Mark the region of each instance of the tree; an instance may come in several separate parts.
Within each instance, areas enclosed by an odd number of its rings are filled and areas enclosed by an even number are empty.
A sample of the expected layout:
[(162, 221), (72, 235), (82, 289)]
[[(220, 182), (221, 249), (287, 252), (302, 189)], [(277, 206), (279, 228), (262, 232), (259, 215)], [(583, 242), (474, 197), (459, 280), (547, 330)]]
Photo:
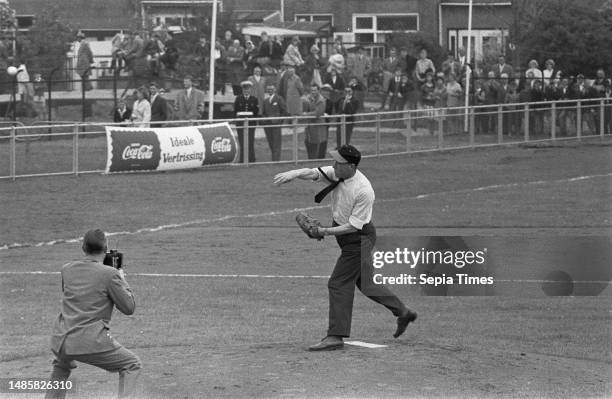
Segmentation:
[(578, 2), (574, 0), (529, 1), (521, 0), (515, 2), (517, 17), (514, 40), (521, 63), (520, 67), (524, 67), (528, 60), (537, 59), (541, 66), (546, 59), (553, 59), (556, 63), (556, 67), (566, 74), (573, 74), (582, 73), (588, 76), (594, 76), (597, 67), (605, 67), (609, 69), (612, 65), (612, 9), (604, 7), (602, 0), (586, 0)]
[(38, 14), (34, 24), (28, 32), (20, 34), (17, 38), (17, 57), (20, 62), (26, 63), (29, 70), (41, 73), (43, 76), (47, 76), (52, 70), (61, 68), (65, 65), (67, 52), (70, 48), (70, 43), (74, 37), (74, 32), (66, 25), (59, 21), (57, 14), (53, 8), (50, 8)]

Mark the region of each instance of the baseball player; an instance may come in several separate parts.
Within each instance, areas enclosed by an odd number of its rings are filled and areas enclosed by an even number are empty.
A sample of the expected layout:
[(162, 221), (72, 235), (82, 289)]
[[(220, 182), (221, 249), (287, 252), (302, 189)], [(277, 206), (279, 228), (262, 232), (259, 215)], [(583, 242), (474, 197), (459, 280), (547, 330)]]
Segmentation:
[(308, 348), (312, 351), (334, 350), (343, 348), (343, 338), (350, 336), (353, 303), (355, 286), (371, 299), (389, 309), (397, 318), (397, 328), (394, 334), (395, 339), (403, 334), (409, 323), (416, 320), (417, 314), (408, 309), (390, 290), (383, 286), (378, 286), (374, 289), (367, 286), (372, 280), (371, 256), (361, 257), (362, 253), (370, 254), (376, 241), (376, 231), (371, 219), (375, 195), (369, 180), (357, 169), (362, 156), (356, 148), (350, 145), (345, 145), (330, 153), (335, 162), (333, 166), (310, 169), (299, 169), (277, 174), (274, 178), (274, 184), (279, 185), (298, 179), (327, 183), (327, 187), (315, 196), (315, 202), (319, 203), (327, 195), (331, 193), (331, 205), (333, 224), (329, 227), (314, 227), (314, 239), (329, 235), (334, 235), (342, 252), (328, 281), (329, 299), (329, 326), (326, 337), (320, 342)]

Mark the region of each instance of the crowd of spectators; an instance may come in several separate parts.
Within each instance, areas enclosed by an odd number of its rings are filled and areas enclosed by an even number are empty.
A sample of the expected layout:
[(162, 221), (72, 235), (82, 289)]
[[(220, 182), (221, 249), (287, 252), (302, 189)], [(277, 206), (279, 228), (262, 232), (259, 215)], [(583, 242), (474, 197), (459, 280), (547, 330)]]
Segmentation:
[[(524, 113), (515, 104), (559, 100), (573, 100), (560, 106), (556, 121), (561, 135), (571, 134), (577, 123), (576, 103), (579, 99), (584, 107), (582, 118), (591, 132), (598, 132), (600, 113), (593, 100), (603, 98), (610, 104), (611, 84), (603, 69), (598, 69), (596, 79), (588, 80), (581, 74), (570, 76), (557, 68), (554, 60), (548, 59), (541, 70), (537, 60), (531, 60), (525, 69), (512, 67), (501, 54), (496, 64), (483, 68), (470, 65), (462, 48), (457, 57), (452, 53), (438, 65), (429, 58), (426, 48), (413, 52), (405, 47), (389, 49), (379, 68), (373, 68), (373, 61), (361, 45), (348, 49), (338, 38), (323, 56), (317, 40), (309, 39), (272, 37), (263, 32), (255, 40), (248, 35), (238, 36), (229, 30), (213, 44), (216, 92), (235, 96), (234, 115), (244, 117), (250, 112), (250, 118), (310, 116), (311, 125), (305, 130), (305, 146), (311, 159), (325, 155), (330, 127), (335, 129), (335, 145), (340, 145), (342, 131), (348, 144), (351, 140), (356, 115), (364, 109), (364, 100), (379, 102), (378, 110), (399, 112), (388, 117), (395, 128), (406, 129), (403, 111), (409, 110), (419, 117), (407, 127), (428, 129), (432, 134), (438, 129), (440, 120), (446, 133), (458, 133), (463, 131), (462, 107), (467, 97), (471, 105), (478, 105), (474, 125), (476, 134), (496, 133), (498, 121), (498, 108), (502, 105), (503, 133), (517, 136), (524, 128)], [(182, 90), (177, 93), (172, 107), (164, 98), (164, 85), (148, 84), (141, 87), (130, 97), (122, 99), (115, 113), (115, 122), (134, 123), (140, 126), (164, 126), (170, 120), (203, 120), (206, 106), (205, 94), (210, 70), (211, 44), (206, 36), (195, 37), (197, 42), (188, 55), (179, 50), (173, 34), (164, 30), (149, 32), (121, 32), (112, 39), (112, 68), (148, 78), (147, 82), (168, 77), (177, 78), (180, 57), (189, 57), (195, 68), (194, 77), (185, 75)], [(552, 123), (550, 112), (545, 112), (545, 105), (532, 104), (528, 122), (531, 132), (540, 132)], [(262, 123), (275, 161), (280, 158), (281, 149), (280, 130), (269, 123)], [(86, 75), (93, 58), (79, 35), (79, 71)], [(609, 114), (604, 121), (605, 131), (612, 134)], [(467, 73), (471, 75), (469, 96), (465, 93)], [(341, 126), (334, 115), (344, 115), (346, 123)], [(252, 143), (254, 119), (247, 134)], [(243, 142), (244, 132), (239, 128), (239, 141)], [(249, 148), (249, 159), (254, 162), (254, 152)], [(372, 75), (378, 75), (378, 85), (374, 85)]]
[[(470, 104), (480, 106), (475, 113), (475, 132), (479, 134), (497, 132), (498, 110), (501, 104), (503, 116), (503, 131), (509, 135), (518, 135), (524, 121), (522, 110), (511, 104), (566, 100), (577, 100), (560, 104), (556, 122), (562, 135), (570, 134), (569, 129), (576, 129), (576, 104), (579, 99), (584, 108), (583, 116), (589, 130), (593, 133), (598, 131), (599, 121), (599, 108), (594, 100), (604, 98), (610, 104), (611, 83), (603, 68), (598, 69), (596, 78), (587, 83), (583, 74), (571, 76), (556, 68), (554, 60), (550, 59), (545, 62), (545, 68), (541, 70), (537, 60), (531, 60), (524, 72), (520, 72), (507, 62), (504, 55), (500, 55), (496, 64), (486, 68), (473, 68), (466, 61), (465, 52), (461, 49), (457, 58), (452, 54), (437, 68), (427, 56), (427, 50), (421, 50), (416, 58), (409, 55), (405, 49), (401, 49), (398, 57), (396, 49), (391, 49), (383, 64), (383, 95), (380, 109), (384, 110), (388, 101), (390, 110), (397, 111), (405, 109), (420, 110), (420, 117), (416, 124), (428, 128), (432, 134), (437, 130), (439, 120), (443, 119), (445, 132), (462, 132), (462, 110), (457, 108), (465, 105), (466, 77), (469, 73), (471, 87), (467, 98)], [(531, 104), (529, 126), (532, 132), (543, 132), (544, 126), (552, 124), (550, 112), (543, 112), (547, 105)], [(608, 116), (605, 130), (611, 133)]]
[[(270, 37), (263, 31), (256, 46), (249, 34), (237, 39), (230, 30), (214, 44), (216, 93), (230, 88), (235, 96), (234, 115), (238, 117), (274, 117), (311, 116), (310, 124), (305, 131), (305, 145), (309, 158), (319, 158), (325, 155), (330, 127), (335, 129), (335, 145), (340, 145), (342, 129), (347, 143), (351, 140), (356, 114), (362, 111), (373, 72), (372, 61), (363, 47), (356, 46), (348, 51), (340, 40), (335, 41), (327, 57), (323, 57), (317, 42), (304, 46), (299, 37), (293, 37), (285, 44), (281, 37)], [(524, 127), (523, 109), (513, 104), (558, 100), (580, 100), (584, 108), (583, 119), (591, 133), (599, 130), (599, 108), (589, 108), (589, 100), (605, 98), (610, 102), (611, 84), (603, 69), (598, 69), (596, 79), (587, 82), (582, 74), (569, 76), (557, 68), (553, 59), (547, 60), (541, 70), (537, 60), (531, 60), (523, 71), (510, 65), (501, 54), (496, 64), (484, 69), (471, 67), (462, 48), (456, 58), (452, 53), (439, 65), (435, 65), (424, 48), (413, 54), (406, 48), (391, 48), (382, 63), (382, 89), (368, 94), (379, 97), (381, 111), (397, 111), (414, 110), (419, 117), (410, 128), (426, 128), (433, 134), (438, 129), (440, 118), (447, 133), (463, 132), (463, 111), (459, 108), (465, 105), (466, 73), (471, 73), (469, 103), (478, 106), (475, 117), (475, 133), (482, 134), (497, 132), (499, 105), (503, 107), (503, 131), (509, 135), (518, 135)], [(165, 117), (179, 120), (202, 119), (205, 107), (204, 92), (192, 87), (195, 80), (189, 77), (183, 81), (185, 90), (177, 94), (177, 99)], [(159, 40), (156, 51), (146, 50), (150, 45), (134, 44), (126, 50), (117, 49), (115, 62), (135, 71), (139, 68), (129, 56), (142, 51), (150, 55), (146, 60), (154, 65), (177, 62), (178, 53), (168, 61), (168, 41)], [(560, 135), (569, 135), (577, 124), (576, 102), (560, 105), (556, 122)], [(194, 60), (199, 66), (200, 82), (206, 82), (209, 73), (210, 43), (203, 35), (196, 47)], [(550, 112), (543, 111), (543, 106), (532, 104), (528, 123), (531, 132), (541, 132), (552, 123)], [(262, 122), (274, 161), (280, 159), (281, 148), (280, 129), (268, 122)], [(238, 129), (239, 142), (243, 144), (245, 133), (249, 135), (248, 159), (255, 162), (253, 143), (256, 120), (252, 120), (248, 132)], [(392, 117), (394, 127), (404, 129), (406, 125), (402, 115)], [(346, 123), (342, 126), (338, 123), (340, 114), (345, 115)], [(611, 132), (609, 117), (605, 121), (606, 131)], [(141, 120), (133, 111), (131, 115), (132, 120)], [(131, 39), (139, 44), (139, 34)], [(193, 97), (185, 93), (195, 90)], [(307, 55), (301, 51), (308, 48)]]

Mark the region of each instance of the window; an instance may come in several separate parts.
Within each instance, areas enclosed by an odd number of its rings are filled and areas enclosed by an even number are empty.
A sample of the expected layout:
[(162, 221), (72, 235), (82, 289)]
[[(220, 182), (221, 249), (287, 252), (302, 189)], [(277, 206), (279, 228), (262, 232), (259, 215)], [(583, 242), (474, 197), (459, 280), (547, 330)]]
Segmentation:
[(27, 29), (31, 28), (34, 24), (34, 16), (32, 15), (28, 15), (26, 16), (17, 16), (16, 19), (18, 29)]
[(418, 30), (418, 17), (415, 15), (411, 15), (407, 16), (377, 16), (377, 31), (414, 31)]
[(298, 22), (328, 22), (332, 27), (333, 25), (333, 14), (295, 14), (294, 19)]
[(384, 42), (387, 34), (397, 31), (408, 32), (419, 31), (419, 14), (377, 14), (371, 15), (353, 14), (353, 30), (357, 42), (365, 42), (380, 43)]
[(358, 29), (372, 29), (373, 27), (373, 17), (356, 17), (355, 20), (355, 28)]
[(359, 43), (373, 43), (375, 42), (374, 38), (374, 34), (370, 33), (360, 33), (355, 35), (355, 41)]
[[(503, 53), (505, 44), (508, 40), (509, 32), (507, 29), (502, 30), (484, 29), (472, 29), (471, 46), (472, 57), (481, 62), (487, 53)], [(449, 49), (457, 55), (460, 48), (467, 50), (468, 44), (468, 31), (464, 29), (449, 29), (448, 34), (448, 43)]]

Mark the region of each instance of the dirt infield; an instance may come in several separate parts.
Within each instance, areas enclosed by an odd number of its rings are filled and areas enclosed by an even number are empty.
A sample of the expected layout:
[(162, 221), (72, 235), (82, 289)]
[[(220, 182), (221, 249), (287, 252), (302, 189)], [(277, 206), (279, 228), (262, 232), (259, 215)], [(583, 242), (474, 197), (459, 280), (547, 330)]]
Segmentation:
[[(272, 176), (289, 166), (228, 167), (173, 173), (39, 178), (0, 182), (2, 197), (0, 244), (0, 305), (3, 327), (0, 337), (0, 377), (45, 378), (50, 372), (49, 332), (60, 305), (59, 267), (79, 255), (79, 243), (68, 242), (94, 226), (117, 234), (110, 239), (126, 254), (128, 280), (135, 290), (138, 305), (135, 316), (114, 315), (113, 336), (140, 356), (144, 363), (139, 398), (270, 397), (299, 398), (459, 397), (508, 398), (610, 397), (612, 393), (611, 288), (594, 297), (546, 297), (535, 285), (528, 294), (491, 297), (428, 297), (416, 289), (396, 289), (402, 298), (419, 313), (419, 319), (398, 341), (391, 337), (396, 319), (382, 308), (356, 293), (352, 339), (388, 346), (377, 349), (347, 346), (345, 350), (328, 353), (309, 353), (305, 348), (324, 336), (327, 320), (327, 277), (339, 252), (333, 240), (307, 241), (293, 224), (295, 208), (305, 208), (323, 220), (329, 220), (329, 208), (313, 206), (316, 187), (303, 182), (277, 188), (271, 184)], [(554, 235), (611, 236), (612, 155), (609, 144), (598, 140), (552, 147), (519, 147), (365, 159), (361, 168), (373, 182), (377, 196), (374, 218), (381, 234), (398, 231), (421, 235), (549, 236)], [(74, 374), (80, 392), (72, 397), (111, 397), (117, 377), (81, 364)], [(0, 396), (5, 397), (42, 397), (24, 394)]]

